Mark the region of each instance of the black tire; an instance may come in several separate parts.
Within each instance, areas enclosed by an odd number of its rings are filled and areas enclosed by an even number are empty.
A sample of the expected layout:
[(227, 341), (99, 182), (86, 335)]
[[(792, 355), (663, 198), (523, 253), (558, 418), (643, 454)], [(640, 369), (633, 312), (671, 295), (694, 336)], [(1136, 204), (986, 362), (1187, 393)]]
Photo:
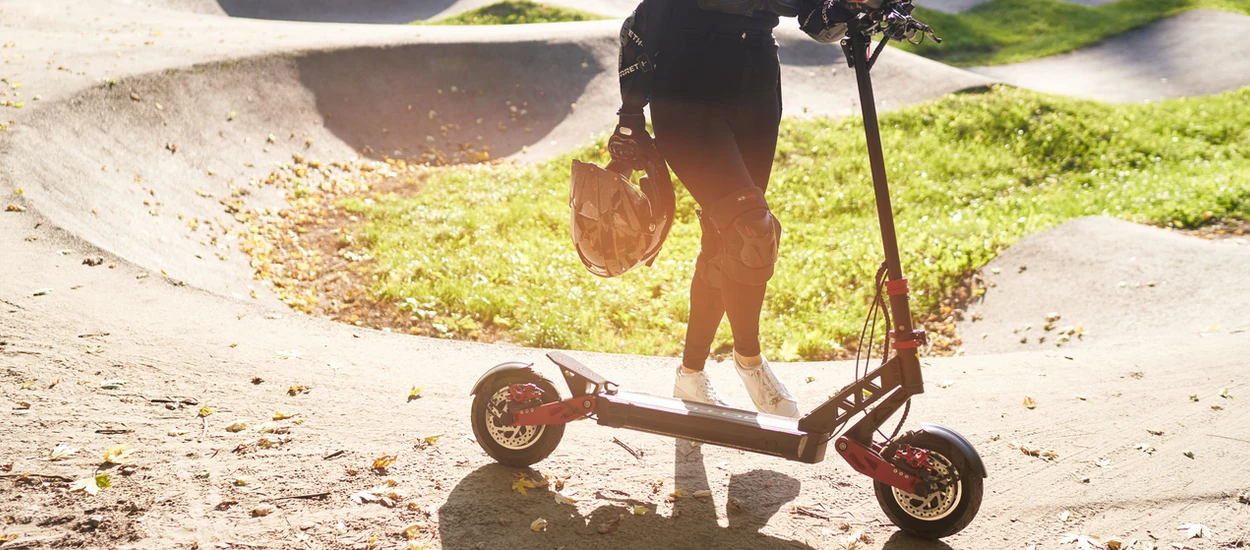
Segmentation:
[(906, 444), (928, 450), (938, 467), (953, 468), (959, 479), (951, 485), (953, 491), (938, 493), (934, 502), (929, 502), (880, 482), (874, 482), (875, 495), (887, 517), (904, 532), (912, 536), (928, 539), (937, 539), (953, 535), (968, 526), (978, 513), (983, 494), (983, 478), (980, 472), (973, 469), (968, 458), (960, 449), (945, 438), (926, 432), (912, 432), (901, 437), (890, 448), (890, 455), (897, 444)]
[[(476, 440), (486, 453), (501, 464), (517, 467), (525, 467), (541, 461), (551, 454), (561, 441), (565, 426), (561, 424), (509, 428), (497, 422), (497, 407), (501, 404), (496, 395), (512, 384), (532, 383), (542, 390), (541, 403), (548, 403), (561, 400), (559, 394), (552, 382), (527, 368), (503, 372), (496, 376), (481, 388), (474, 398), (472, 406), (472, 426)], [(492, 400), (496, 410), (492, 411)]]

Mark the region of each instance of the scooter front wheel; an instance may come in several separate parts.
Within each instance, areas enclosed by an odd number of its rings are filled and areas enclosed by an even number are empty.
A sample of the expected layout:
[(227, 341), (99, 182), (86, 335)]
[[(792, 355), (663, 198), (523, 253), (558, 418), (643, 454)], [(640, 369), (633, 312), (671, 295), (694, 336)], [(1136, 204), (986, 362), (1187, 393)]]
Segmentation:
[(510, 417), (510, 386), (514, 384), (533, 384), (541, 390), (541, 396), (530, 404), (524, 404), (522, 408), (527, 408), (561, 400), (559, 394), (552, 382), (529, 369), (519, 369), (501, 373), (476, 393), (471, 410), (473, 432), (477, 441), (486, 453), (501, 464), (519, 467), (529, 466), (546, 458), (558, 445), (562, 438), (564, 430), (564, 424), (532, 426), (510, 426), (506, 420)]
[(889, 519), (905, 533), (921, 538), (936, 539), (955, 534), (970, 524), (979, 510), (983, 493), (983, 478), (971, 465), (970, 459), (955, 445), (943, 437), (924, 432), (913, 432), (899, 438), (891, 448), (906, 445), (926, 451), (933, 468), (932, 476), (924, 482), (930, 483), (931, 490), (924, 498), (880, 482), (874, 482), (875, 496)]

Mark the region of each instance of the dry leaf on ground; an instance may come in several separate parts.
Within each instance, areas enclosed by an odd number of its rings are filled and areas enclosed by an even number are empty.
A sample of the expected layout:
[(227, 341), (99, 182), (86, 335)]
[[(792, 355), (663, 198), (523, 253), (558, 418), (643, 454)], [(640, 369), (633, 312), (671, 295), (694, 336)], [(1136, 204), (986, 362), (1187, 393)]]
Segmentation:
[(421, 398), (421, 393), (423, 389), (423, 386), (413, 386), (410, 391), (408, 397), (408, 401), (412, 401)]
[(642, 505), (634, 505), (631, 509), (631, 513), (634, 515), (645, 515), (649, 510), (646, 506)]
[(439, 433), (440, 434), (435, 434), (424, 437), (422, 441), (427, 445), (435, 445), (437, 441), (440, 437), (445, 434)]
[(391, 465), (397, 460), (397, 455), (383, 455), (383, 456), (376, 458), (373, 462), (371, 467), (375, 470), (384, 470)]
[(1035, 409), (1037, 403), (1033, 398), (1026, 396), (1023, 401), (1023, 405), (1028, 409)]
[(1104, 544), (1096, 537), (1072, 533), (1064, 535), (1060, 542), (1066, 544), (1075, 544), (1078, 550), (1091, 550), (1097, 548), (1104, 548)]
[(80, 449), (63, 444), (57, 445), (57, 446), (47, 454), (46, 460), (55, 461), (67, 458), (80, 450)]
[(537, 484), (528, 478), (521, 475), (511, 485), (511, 489), (523, 495), (527, 495), (528, 489), (536, 488)]
[(701, 490), (693, 493), (692, 496), (695, 498), (709, 498), (713, 495), (711, 490)]
[(224, 427), (227, 432), (236, 433), (242, 431), (246, 429), (248, 425), (246, 421), (241, 420), (237, 420)]
[(530, 526), (530, 530), (537, 532), (545, 530), (548, 524), (547, 520), (540, 517), (532, 522)]
[(279, 411), (274, 413), (273, 418), (274, 421), (278, 421), (288, 419), (295, 417), (299, 413), (288, 413)]
[(406, 526), (401, 532), (407, 539), (416, 539), (424, 532), (430, 530), (430, 524), (423, 522), (416, 522)]
[(276, 511), (276, 507), (270, 504), (261, 504), (251, 511), (251, 515), (255, 517), (262, 517), (267, 516), (271, 514)]
[(312, 388), (308, 386), (304, 385), (293, 385), (288, 388), (288, 394), (292, 396), (308, 393)]
[(1186, 535), (1188, 539), (1199, 538), (1211, 538), (1212, 530), (1208, 527), (1201, 524), (1191, 523), (1182, 525), (1177, 529), (1179, 530), (1186, 531)]
[(573, 505), (579, 501), (571, 497), (562, 493), (556, 492), (552, 493), (555, 501), (560, 504)]
[(106, 473), (103, 473), (95, 476), (91, 476), (77, 480), (71, 486), (69, 492), (83, 491), (92, 496), (96, 495), (101, 488), (107, 488), (111, 486), (110, 475)]
[(129, 444), (122, 444), (109, 449), (104, 455), (104, 462), (111, 464), (121, 464), (124, 459), (131, 455), (134, 452), (126, 446)]

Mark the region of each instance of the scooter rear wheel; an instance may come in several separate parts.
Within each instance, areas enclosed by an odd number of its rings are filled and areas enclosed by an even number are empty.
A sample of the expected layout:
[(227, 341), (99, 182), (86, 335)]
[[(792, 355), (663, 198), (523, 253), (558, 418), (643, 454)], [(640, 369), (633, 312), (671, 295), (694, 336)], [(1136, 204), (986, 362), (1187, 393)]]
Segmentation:
[(875, 495), (884, 512), (894, 524), (907, 534), (921, 538), (936, 539), (952, 535), (964, 529), (975, 517), (981, 504), (983, 492), (983, 478), (971, 465), (968, 457), (957, 447), (944, 438), (925, 432), (912, 432), (898, 439), (896, 445), (905, 444), (927, 450), (934, 466), (934, 476), (949, 479), (926, 497), (921, 497), (880, 482), (874, 482)]
[(509, 398), (509, 386), (513, 384), (535, 384), (542, 392), (541, 398), (533, 401), (532, 406), (559, 401), (560, 397), (553, 383), (527, 368), (502, 373), (475, 394), (471, 410), (473, 431), (477, 441), (486, 453), (501, 464), (518, 467), (528, 466), (544, 459), (557, 447), (562, 438), (564, 430), (564, 424), (512, 427), (502, 422), (501, 417), (508, 412)]

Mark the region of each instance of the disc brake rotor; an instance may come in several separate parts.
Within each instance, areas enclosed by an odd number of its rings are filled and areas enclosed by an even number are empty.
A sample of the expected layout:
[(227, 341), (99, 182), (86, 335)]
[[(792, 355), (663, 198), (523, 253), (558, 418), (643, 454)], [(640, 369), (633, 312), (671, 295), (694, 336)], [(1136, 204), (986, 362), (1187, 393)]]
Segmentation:
[(487, 431), (493, 441), (505, 448), (512, 450), (524, 450), (537, 442), (545, 430), (545, 426), (522, 426), (516, 427), (501, 425), (497, 417), (508, 410), (510, 394), (509, 387), (505, 386), (495, 392), (488, 403), (485, 411)]
[[(962, 497), (962, 483), (958, 481), (944, 483), (935, 491), (924, 497), (919, 496), (896, 488), (892, 488), (894, 498), (904, 512), (913, 517), (928, 521), (937, 521), (950, 515), (958, 505)], [(930, 449), (928, 455), (933, 465), (934, 477), (940, 479), (948, 479), (954, 477), (954, 467), (948, 458)]]

